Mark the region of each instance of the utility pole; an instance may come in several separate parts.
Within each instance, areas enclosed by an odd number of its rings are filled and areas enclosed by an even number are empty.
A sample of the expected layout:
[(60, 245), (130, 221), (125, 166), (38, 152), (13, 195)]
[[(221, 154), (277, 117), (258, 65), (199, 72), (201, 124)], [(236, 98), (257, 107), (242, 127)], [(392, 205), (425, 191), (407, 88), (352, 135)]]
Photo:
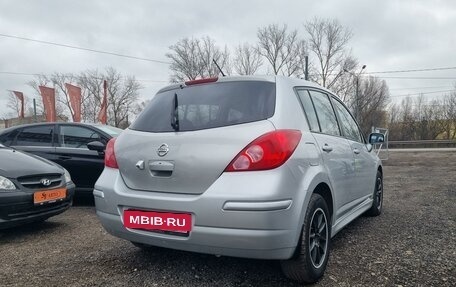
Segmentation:
[(305, 59), (305, 80), (306, 80), (310, 79), (308, 77), (308, 57), (306, 54)]
[(36, 105), (36, 100), (37, 99), (33, 98), (33, 102), (34, 116), (34, 121), (36, 124), (37, 120), (37, 116)]
[(360, 111), (359, 100), (359, 75), (357, 75), (356, 78), (356, 92), (355, 96), (356, 104), (356, 120), (358, 123), (359, 125), (359, 115)]
[(360, 119), (359, 115), (360, 115), (359, 95), (359, 78), (362, 72), (366, 67), (366, 65), (363, 65), (360, 71), (356, 74), (345, 69), (344, 68), (344, 72), (348, 72), (350, 74), (354, 77), (355, 77), (355, 84), (356, 88), (355, 95), (355, 118), (358, 123), (359, 123)]

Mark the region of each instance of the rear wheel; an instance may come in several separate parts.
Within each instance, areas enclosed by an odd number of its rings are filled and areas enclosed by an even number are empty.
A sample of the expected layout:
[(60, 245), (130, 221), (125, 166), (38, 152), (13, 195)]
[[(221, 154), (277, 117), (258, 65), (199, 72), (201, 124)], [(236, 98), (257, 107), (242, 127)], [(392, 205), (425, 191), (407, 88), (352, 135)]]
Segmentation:
[(323, 276), (329, 257), (331, 226), (330, 216), (326, 201), (318, 194), (313, 194), (308, 206), (301, 234), (300, 241), (292, 258), (288, 260), (281, 261), (281, 266), (284, 273), (290, 279), (305, 283), (313, 283), (317, 281)]
[(375, 187), (373, 197), (373, 201), (372, 206), (366, 213), (367, 215), (372, 216), (376, 216), (380, 215), (382, 211), (383, 201), (383, 179), (381, 171), (377, 171)]

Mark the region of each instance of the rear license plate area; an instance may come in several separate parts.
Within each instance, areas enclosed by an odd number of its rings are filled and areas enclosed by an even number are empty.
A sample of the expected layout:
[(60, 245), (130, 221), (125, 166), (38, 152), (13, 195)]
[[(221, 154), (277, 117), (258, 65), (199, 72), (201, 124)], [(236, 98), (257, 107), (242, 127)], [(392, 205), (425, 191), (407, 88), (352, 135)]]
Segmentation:
[(125, 210), (123, 214), (123, 221), (124, 227), (131, 229), (143, 230), (175, 235), (184, 236), (188, 235), (192, 228), (192, 215), (188, 213), (159, 212), (154, 211), (132, 210)]

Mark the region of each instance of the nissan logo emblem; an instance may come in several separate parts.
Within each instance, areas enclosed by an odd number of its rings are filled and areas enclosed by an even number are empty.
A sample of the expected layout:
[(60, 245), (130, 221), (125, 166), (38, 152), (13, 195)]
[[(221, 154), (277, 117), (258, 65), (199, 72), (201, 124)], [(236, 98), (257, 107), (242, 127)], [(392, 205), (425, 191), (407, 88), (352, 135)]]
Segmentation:
[(168, 145), (164, 143), (165, 144), (160, 145), (160, 146), (157, 150), (157, 152), (158, 156), (162, 157), (166, 155), (169, 151), (169, 149)]
[(48, 186), (52, 183), (51, 182), (49, 179), (45, 178), (44, 179), (40, 179), (42, 180), (40, 181), (43, 186)]

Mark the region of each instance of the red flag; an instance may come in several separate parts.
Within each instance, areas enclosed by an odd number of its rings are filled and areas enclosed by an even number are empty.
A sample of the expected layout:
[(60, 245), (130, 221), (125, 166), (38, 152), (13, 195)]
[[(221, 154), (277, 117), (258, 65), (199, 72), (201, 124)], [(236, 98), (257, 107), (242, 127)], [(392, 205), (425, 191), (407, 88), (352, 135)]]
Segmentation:
[(71, 114), (72, 112), (73, 122), (80, 122), (81, 120), (81, 88), (72, 85), (67, 83), (65, 83), (66, 88), (68, 92), (70, 103), (70, 105), (72, 109)]
[(21, 105), (20, 118), (24, 118), (24, 96), (22, 92), (14, 91), (13, 90), (14, 95), (21, 101)]
[(54, 122), (56, 121), (55, 100), (55, 89), (43, 86), (39, 86), (39, 87), (43, 101), (44, 109), (46, 114), (46, 118), (47, 122)]
[(98, 119), (102, 124), (106, 124), (107, 122), (107, 82), (105, 79), (103, 84), (104, 90), (103, 100), (102, 102), (100, 111), (98, 115)]

